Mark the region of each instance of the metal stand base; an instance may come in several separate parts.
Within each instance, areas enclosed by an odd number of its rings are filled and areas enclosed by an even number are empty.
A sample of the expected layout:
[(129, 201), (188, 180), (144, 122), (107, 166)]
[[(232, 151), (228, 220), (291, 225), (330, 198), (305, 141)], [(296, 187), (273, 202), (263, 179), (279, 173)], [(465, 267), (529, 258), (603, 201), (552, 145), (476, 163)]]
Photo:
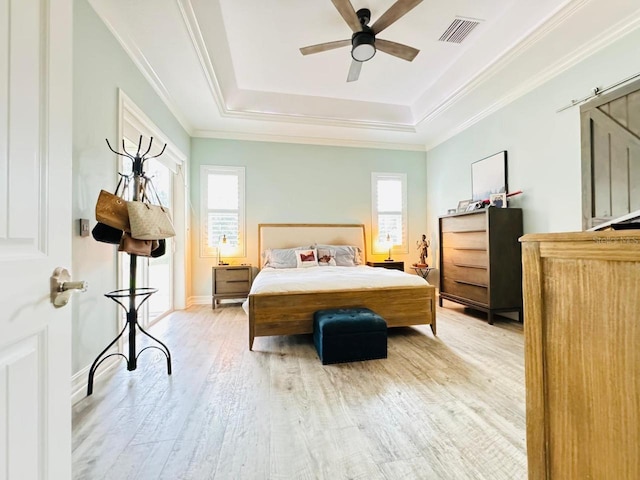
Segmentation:
[[(145, 331), (140, 325), (137, 320), (137, 314), (140, 307), (152, 294), (157, 292), (157, 289), (149, 288), (138, 288), (136, 289), (130, 289), (118, 290), (105, 294), (106, 297), (110, 298), (124, 308), (127, 313), (127, 322), (121, 331), (111, 343), (97, 356), (92, 365), (89, 372), (87, 392), (88, 396), (92, 395), (94, 376), (97, 369), (107, 358), (114, 356), (122, 356), (127, 362), (127, 371), (134, 371), (137, 367), (137, 362), (138, 358), (143, 351), (150, 349), (158, 349), (166, 356), (168, 376), (172, 374), (171, 361), (171, 355), (167, 346), (162, 342)], [(123, 335), (127, 327), (129, 330), (129, 357), (119, 352), (105, 355), (109, 350)], [(151, 345), (144, 348), (136, 354), (136, 327), (145, 335), (160, 345), (160, 346)], [(130, 309), (128, 310), (125, 304), (119, 300), (126, 298), (130, 300)], [(136, 297), (142, 298), (136, 307), (135, 305)]]

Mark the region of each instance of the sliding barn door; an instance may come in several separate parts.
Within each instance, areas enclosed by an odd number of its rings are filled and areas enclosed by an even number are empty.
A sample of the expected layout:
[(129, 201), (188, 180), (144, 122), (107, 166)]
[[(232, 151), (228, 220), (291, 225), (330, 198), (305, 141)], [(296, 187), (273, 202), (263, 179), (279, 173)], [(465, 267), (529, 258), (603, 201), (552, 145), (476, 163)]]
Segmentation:
[(636, 82), (595, 99), (581, 107), (583, 194), (583, 227), (586, 229), (612, 219), (640, 210), (640, 82)]

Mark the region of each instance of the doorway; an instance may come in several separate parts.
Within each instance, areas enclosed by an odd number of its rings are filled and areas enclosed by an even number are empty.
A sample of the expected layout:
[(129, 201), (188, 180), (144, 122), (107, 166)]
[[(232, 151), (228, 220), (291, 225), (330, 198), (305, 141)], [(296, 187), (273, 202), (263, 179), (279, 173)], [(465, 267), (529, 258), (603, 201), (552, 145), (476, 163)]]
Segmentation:
[[(166, 142), (167, 146), (160, 157), (147, 160), (143, 168), (147, 178), (151, 179), (162, 205), (168, 208), (172, 215), (176, 236), (166, 240), (165, 254), (157, 258), (141, 257), (137, 258), (136, 285), (158, 289), (138, 311), (138, 321), (142, 327), (146, 329), (176, 308), (184, 308), (186, 303), (185, 280), (185, 259), (186, 215), (184, 211), (187, 185), (183, 174), (186, 158), (126, 95), (120, 90), (120, 137), (127, 151), (135, 152), (139, 149), (140, 135), (145, 150), (151, 137), (153, 141), (149, 155), (159, 155)], [(127, 289), (130, 284), (130, 256), (125, 253), (118, 253), (118, 289)], [(119, 173), (131, 174), (132, 162), (123, 157), (119, 163)], [(119, 312), (121, 325), (126, 321), (125, 312)]]

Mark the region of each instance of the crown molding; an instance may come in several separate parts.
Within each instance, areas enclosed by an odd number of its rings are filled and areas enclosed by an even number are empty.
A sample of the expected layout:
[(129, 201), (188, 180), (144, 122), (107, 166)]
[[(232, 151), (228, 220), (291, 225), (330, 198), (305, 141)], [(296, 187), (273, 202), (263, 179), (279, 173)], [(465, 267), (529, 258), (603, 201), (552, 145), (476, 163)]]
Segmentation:
[(259, 134), (239, 132), (231, 132), (200, 130), (194, 131), (194, 138), (213, 138), (217, 139), (268, 142), (281, 143), (314, 145), (377, 149), (426, 152), (425, 144), (394, 143), (390, 142), (380, 142), (333, 138), (303, 137), (281, 135)]
[(199, 25), (192, 5), (190, 0), (178, 0), (177, 4), (179, 9), (185, 26), (190, 37), (193, 49), (198, 59), (201, 68), (220, 115), (225, 116), (226, 108), (224, 97), (221, 86), (214, 69)]
[[(640, 8), (633, 15), (607, 29), (587, 43), (552, 64), (547, 68), (498, 99), (489, 106), (447, 132), (428, 142), (426, 146), (427, 150), (431, 149), (506, 106), (517, 99), (525, 95), (601, 50), (612, 44), (640, 27)], [(429, 114), (429, 120), (434, 119), (477, 87), (479, 85), (473, 85), (473, 87), (450, 98)], [(510, 57), (510, 62), (516, 57)], [(485, 77), (484, 82), (490, 79)]]
[(132, 47), (129, 45), (109, 21), (103, 16), (98, 14), (100, 18), (128, 56), (133, 62), (151, 87), (178, 122), (185, 131), (192, 137), (193, 128), (179, 109), (174, 104), (171, 100), (169, 94), (158, 76), (134, 41), (130, 39)]
[(417, 124), (431, 121), (438, 117), (463, 99), (481, 85), (489, 81), (517, 58), (524, 54), (527, 50), (541, 40), (554, 29), (563, 23), (576, 13), (582, 7), (590, 1), (588, 0), (575, 0), (565, 6), (545, 20), (541, 21), (538, 25), (532, 28), (532, 33), (522, 40), (513, 48), (500, 56), (485, 69), (478, 74), (468, 82), (456, 90), (443, 101), (433, 109), (421, 117)]
[(215, 71), (192, 5), (190, 0), (178, 0), (178, 4), (185, 26), (188, 30), (192, 45), (200, 64), (201, 69), (205, 77), (211, 93), (218, 108), (218, 113), (225, 118), (250, 120), (300, 123), (336, 127), (347, 127), (415, 133), (415, 124), (349, 119), (340, 119), (316, 115), (292, 114), (277, 112), (266, 112), (242, 108), (231, 108), (227, 106), (222, 88)]

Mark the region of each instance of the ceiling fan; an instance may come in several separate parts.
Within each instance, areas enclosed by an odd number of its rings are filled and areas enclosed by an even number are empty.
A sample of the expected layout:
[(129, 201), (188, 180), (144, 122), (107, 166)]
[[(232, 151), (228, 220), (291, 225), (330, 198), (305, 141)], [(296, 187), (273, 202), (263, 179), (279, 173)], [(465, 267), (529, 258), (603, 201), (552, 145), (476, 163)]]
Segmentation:
[(423, 0), (397, 0), (370, 28), (368, 24), (371, 16), (370, 10), (365, 8), (360, 9), (356, 12), (349, 0), (332, 0), (333, 4), (354, 33), (350, 39), (323, 43), (300, 48), (302, 54), (307, 55), (326, 51), (350, 45), (352, 46), (351, 55), (353, 59), (348, 73), (347, 82), (358, 80), (362, 64), (372, 58), (378, 50), (411, 62), (419, 52), (419, 50), (409, 46), (378, 38), (376, 36), (419, 4)]

